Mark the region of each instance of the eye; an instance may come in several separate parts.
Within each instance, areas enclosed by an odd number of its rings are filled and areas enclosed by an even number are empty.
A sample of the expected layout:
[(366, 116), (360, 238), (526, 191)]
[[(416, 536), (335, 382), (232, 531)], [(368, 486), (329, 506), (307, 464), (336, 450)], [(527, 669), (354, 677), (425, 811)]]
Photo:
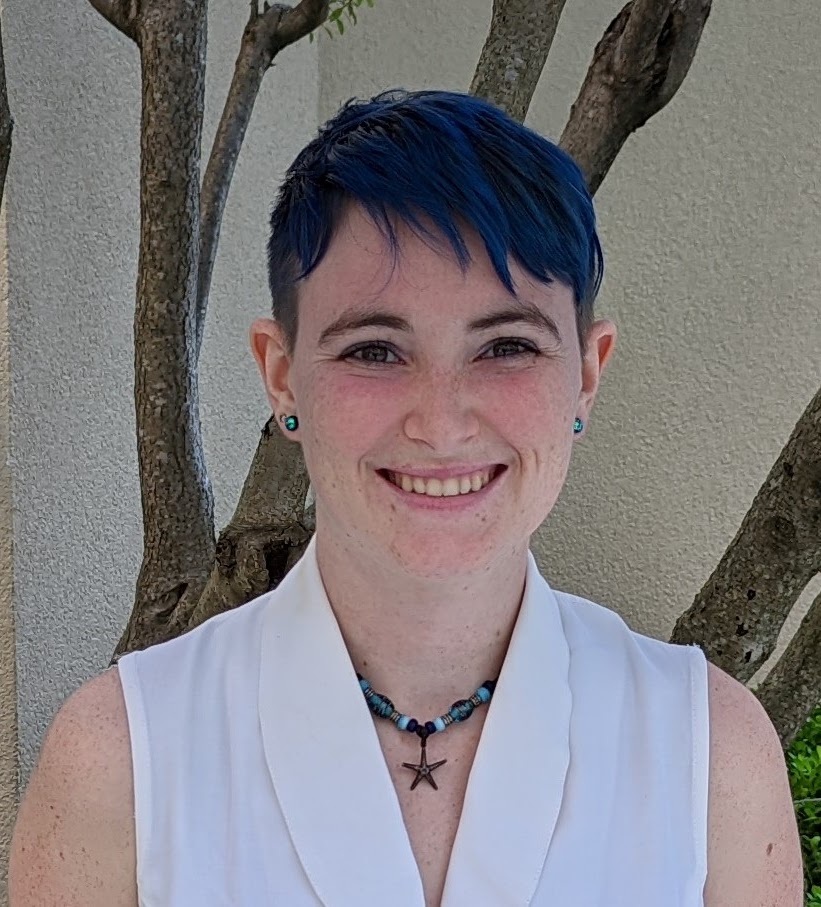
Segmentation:
[(394, 364), (386, 359), (387, 355), (397, 355), (389, 345), (379, 342), (362, 343), (340, 356), (344, 360), (350, 360), (369, 365)]
[(517, 358), (524, 355), (539, 355), (541, 351), (532, 343), (525, 340), (513, 338), (500, 338), (492, 343), (487, 351), (497, 353), (489, 358)]

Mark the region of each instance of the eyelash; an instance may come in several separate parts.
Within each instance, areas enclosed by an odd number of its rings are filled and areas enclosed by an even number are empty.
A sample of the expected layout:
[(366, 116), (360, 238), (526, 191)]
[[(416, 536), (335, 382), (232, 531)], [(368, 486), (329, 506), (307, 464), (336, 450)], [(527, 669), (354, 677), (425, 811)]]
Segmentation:
[[(391, 345), (380, 341), (372, 341), (356, 346), (339, 357), (345, 360), (351, 360), (367, 366), (386, 366), (391, 365), (395, 363), (368, 360), (355, 358), (354, 354), (370, 349), (378, 349), (387, 351), (396, 355), (395, 351)], [(541, 356), (541, 351), (533, 343), (517, 338), (499, 338), (491, 343), (487, 349), (492, 351), (496, 346), (515, 344), (522, 348), (521, 352), (488, 358), (495, 359), (516, 359), (525, 355)]]

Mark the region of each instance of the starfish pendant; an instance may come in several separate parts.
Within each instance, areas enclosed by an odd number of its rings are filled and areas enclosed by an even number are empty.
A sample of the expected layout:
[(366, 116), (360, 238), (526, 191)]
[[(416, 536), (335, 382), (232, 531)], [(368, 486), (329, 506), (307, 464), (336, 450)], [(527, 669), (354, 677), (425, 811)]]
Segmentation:
[(446, 763), (446, 759), (441, 760), (429, 765), (427, 762), (426, 749), (426, 740), (422, 740), (421, 759), (419, 764), (403, 763), (403, 767), (416, 771), (417, 775), (411, 785), (410, 790), (414, 790), (424, 777), (434, 789), (438, 790), (438, 787), (433, 777), (432, 772)]

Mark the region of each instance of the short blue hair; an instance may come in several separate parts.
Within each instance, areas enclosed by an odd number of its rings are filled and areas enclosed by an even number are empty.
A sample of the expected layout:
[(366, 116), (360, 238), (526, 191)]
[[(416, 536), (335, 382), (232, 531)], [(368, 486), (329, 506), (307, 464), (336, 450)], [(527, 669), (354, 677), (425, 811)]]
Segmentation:
[(396, 260), (398, 240), (390, 217), (398, 217), (423, 239), (439, 240), (419, 219), (426, 217), (450, 244), (464, 273), (472, 260), (457, 224), (466, 222), (480, 235), (500, 282), (515, 296), (508, 260), (509, 255), (537, 280), (548, 283), (557, 280), (573, 289), (580, 346), (583, 351), (595, 299), (602, 283), (604, 264), (592, 200), (582, 171), (565, 151), (487, 102), (469, 94), (439, 90), (408, 91), (393, 88), (364, 101), (351, 97), (294, 159), (280, 188), (270, 222), (268, 266), (274, 318), (281, 324), (292, 353), (298, 326), (297, 282), (310, 274), (323, 257), (349, 203), (359, 203), (387, 239)]

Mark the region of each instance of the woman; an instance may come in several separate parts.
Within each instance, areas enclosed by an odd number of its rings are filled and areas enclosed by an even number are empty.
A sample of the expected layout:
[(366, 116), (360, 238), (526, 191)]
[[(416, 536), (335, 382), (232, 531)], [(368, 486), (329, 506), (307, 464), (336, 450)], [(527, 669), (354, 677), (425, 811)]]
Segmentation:
[(159, 907), (357, 905), (536, 905), (664, 907), (799, 906), (802, 886), (800, 853), (783, 757), (771, 724), (755, 698), (691, 647), (672, 645), (633, 633), (614, 611), (550, 587), (537, 568), (528, 543), (559, 497), (575, 441), (582, 436), (617, 335), (612, 321), (592, 319), (603, 266), (591, 200), (578, 167), (554, 145), (479, 100), (455, 92), (394, 92), (345, 106), (293, 162), (272, 215), (269, 260), (274, 318), (254, 322), (250, 344), (282, 431), (302, 447), (316, 499), (316, 532), (305, 554), (277, 589), (168, 643), (126, 657), (66, 702), (50, 731), (17, 824), (12, 865), (12, 907), (49, 904)]

